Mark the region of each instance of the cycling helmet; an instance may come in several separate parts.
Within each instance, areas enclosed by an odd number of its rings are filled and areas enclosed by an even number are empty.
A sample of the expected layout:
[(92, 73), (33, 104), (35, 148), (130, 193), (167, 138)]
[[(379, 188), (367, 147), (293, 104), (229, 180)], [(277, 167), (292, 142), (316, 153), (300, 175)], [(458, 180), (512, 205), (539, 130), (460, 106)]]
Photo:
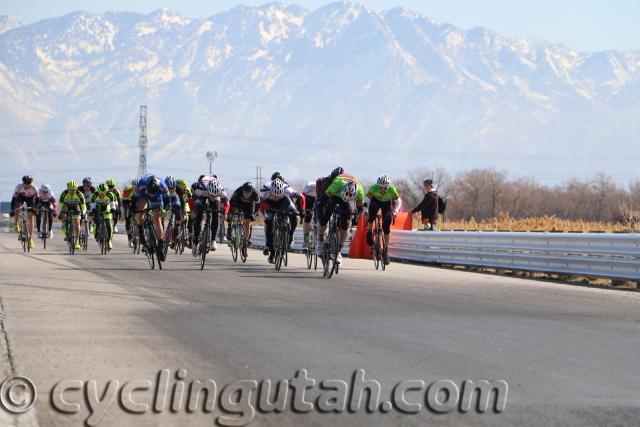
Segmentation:
[(160, 190), (160, 185), (156, 177), (154, 176), (150, 178), (149, 179), (146, 184), (146, 192), (150, 194), (158, 194)]
[(169, 189), (175, 189), (176, 187), (176, 180), (171, 176), (167, 176), (165, 179), (165, 183)]
[(215, 197), (220, 195), (223, 191), (224, 189), (222, 184), (219, 180), (215, 179), (211, 179), (207, 184), (207, 190), (210, 195)]
[(188, 185), (186, 181), (182, 179), (177, 179), (176, 182), (177, 187), (178, 187), (184, 190), (186, 189)]
[(248, 192), (253, 192), (255, 188), (254, 189), (254, 185), (250, 182), (245, 182), (242, 186), (242, 191), (245, 192), (250, 193)]
[(26, 175), (22, 177), (22, 180), (23, 184), (30, 184), (34, 181), (33, 180), (32, 176), (28, 175)]
[(91, 177), (86, 177), (82, 180), (82, 184), (85, 185), (90, 185), (92, 184), (92, 180)]
[(390, 178), (386, 175), (381, 175), (377, 180), (377, 185), (381, 187), (388, 188), (391, 183), (391, 182)]
[(280, 172), (274, 172), (271, 177), (271, 179), (272, 181), (278, 179), (282, 181), (284, 181), (284, 180)]
[(330, 177), (333, 179), (340, 175), (344, 173), (344, 169), (342, 167), (338, 166), (338, 167), (334, 169), (331, 173)]
[(132, 178), (131, 184), (133, 187), (137, 187), (139, 182), (140, 181), (136, 178), (134, 178), (133, 180)]
[(105, 183), (107, 187), (115, 187), (116, 185), (116, 181), (113, 179), (107, 179)]
[(284, 195), (285, 190), (285, 186), (283, 182), (279, 179), (274, 179), (271, 184), (270, 193), (273, 196), (279, 197)]
[(107, 185), (102, 183), (97, 186), (97, 192), (100, 193), (106, 193), (108, 191), (107, 186)]
[(350, 202), (354, 200), (355, 200), (357, 192), (357, 186), (355, 182), (351, 181), (346, 184), (342, 187), (341, 194), (342, 199), (346, 202)]
[(76, 181), (74, 180), (72, 180), (67, 183), (67, 189), (71, 191), (77, 190), (78, 189), (78, 185)]
[(51, 188), (49, 184), (43, 184), (40, 188), (40, 192), (45, 193), (49, 193), (51, 190)]

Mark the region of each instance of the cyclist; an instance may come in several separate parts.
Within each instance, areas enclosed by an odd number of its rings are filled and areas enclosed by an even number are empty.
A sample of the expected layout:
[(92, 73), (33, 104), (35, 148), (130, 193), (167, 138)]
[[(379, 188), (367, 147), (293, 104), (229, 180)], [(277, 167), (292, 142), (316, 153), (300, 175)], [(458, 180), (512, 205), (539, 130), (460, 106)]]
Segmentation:
[[(182, 211), (182, 201), (181, 197), (177, 194), (177, 181), (171, 176), (167, 176), (164, 181), (168, 189), (171, 209), (175, 218), (175, 224), (179, 225), (181, 221)], [(173, 239), (172, 241), (168, 243), (172, 249), (175, 248)], [(164, 223), (164, 217), (163, 219), (163, 225)]]
[(260, 196), (252, 183), (247, 181), (235, 190), (230, 200), (230, 211), (227, 219), (228, 223), (226, 240), (231, 240), (231, 231), (232, 227), (231, 220), (231, 216), (240, 210), (243, 215), (244, 234), (246, 239), (249, 240), (251, 231), (251, 224), (256, 218), (257, 203), (260, 199)]
[[(108, 233), (108, 249), (112, 250), (112, 239), (113, 231), (112, 222), (117, 202), (116, 201), (113, 193), (106, 184), (99, 184), (96, 191), (92, 196), (90, 203), (91, 209), (91, 214), (93, 218), (93, 223), (95, 224), (105, 220)], [(98, 238), (98, 230), (96, 226), (93, 232), (97, 241)]]
[[(52, 238), (52, 226), (53, 216), (57, 214), (57, 202), (49, 184), (43, 184), (40, 188), (35, 204), (36, 212), (36, 223), (38, 234), (44, 236), (46, 232), (48, 238)], [(44, 210), (48, 217), (48, 230), (41, 230), (41, 223), (40, 210)]]
[[(297, 220), (298, 212), (294, 203), (288, 193), (286, 183), (277, 178), (271, 182), (263, 186), (261, 193), (261, 200), (260, 205), (264, 212), (265, 224), (266, 247), (263, 253), (268, 256), (268, 263), (274, 263), (275, 252), (273, 245), (273, 211), (277, 210), (286, 212), (289, 217), (292, 224), (297, 224)], [(290, 243), (292, 238), (290, 234), (289, 241)], [(265, 191), (268, 187), (268, 193)]]
[(37, 186), (33, 182), (33, 178), (29, 175), (22, 176), (22, 183), (16, 186), (11, 202), (11, 214), (14, 218), (14, 229), (16, 233), (21, 233), (20, 226), (18, 223), (18, 215), (16, 215), (16, 210), (22, 209), (22, 204), (25, 203), (30, 210), (28, 211), (27, 222), (27, 233), (29, 241), (29, 247), (32, 248), (35, 246), (32, 237), (34, 221), (34, 214), (33, 209), (35, 205), (35, 201), (38, 194)]
[(343, 172), (334, 178), (330, 185), (322, 193), (318, 193), (318, 198), (316, 204), (316, 218), (318, 219), (317, 240), (316, 250), (318, 254), (323, 253), (324, 239), (324, 234), (328, 223), (334, 210), (337, 208), (339, 213), (340, 245), (337, 257), (337, 262), (342, 264), (341, 250), (347, 238), (347, 232), (349, 225), (349, 219), (353, 216), (352, 227), (362, 211), (362, 207), (364, 199), (364, 192), (362, 186), (353, 176)]
[[(164, 243), (163, 238), (163, 228), (161, 218), (161, 210), (166, 210), (170, 204), (170, 200), (167, 188), (162, 179), (155, 175), (151, 174), (147, 174), (140, 178), (137, 185), (131, 202), (131, 206), (135, 211), (135, 219), (138, 225), (139, 239), (144, 251), (146, 242), (144, 235), (144, 211), (147, 207), (153, 210), (152, 215), (152, 220), (155, 233), (158, 238), (159, 250), (158, 256), (164, 253), (163, 250)], [(165, 261), (162, 255), (161, 261)]]
[(184, 179), (177, 179), (176, 182), (177, 186), (176, 191), (181, 203), (181, 214), (176, 224), (180, 224), (184, 220), (186, 221), (185, 228), (189, 230), (189, 234), (191, 234), (191, 220), (190, 222), (191, 206), (192, 193), (187, 183)]
[(91, 177), (85, 177), (82, 181), (82, 188), (81, 190), (85, 198), (85, 203), (89, 204), (92, 196), (95, 192), (96, 190), (94, 186), (92, 185), (92, 181)]
[[(73, 179), (67, 183), (67, 189), (61, 193), (59, 202), (60, 206), (59, 220), (65, 221), (66, 215), (71, 215), (72, 220), (75, 233), (75, 236), (79, 236), (80, 232), (80, 215), (85, 216), (87, 207), (83, 192), (79, 191), (78, 184)], [(62, 232), (66, 239), (67, 231), (65, 222), (63, 222), (62, 228)], [(80, 244), (77, 240), (75, 244), (75, 249), (80, 249)]]
[(120, 191), (116, 186), (116, 181), (113, 179), (107, 179), (105, 183), (107, 187), (109, 192), (113, 195), (115, 203), (114, 215), (113, 222), (113, 232), (116, 233), (119, 231), (117, 225), (119, 221), (123, 204), (122, 201), (122, 195)]
[[(264, 184), (261, 189), (260, 192), (261, 199), (267, 199), (271, 196), (270, 189), (271, 191), (271, 186), (277, 179), (283, 183), (287, 197), (291, 200), (294, 205), (295, 211), (289, 211), (289, 219), (291, 228), (289, 238), (289, 248), (293, 243), (293, 238), (295, 230), (298, 224), (298, 218), (299, 212), (304, 210), (306, 206), (304, 195), (291, 187), (283, 178), (279, 172), (274, 172), (272, 175), (272, 180)], [(264, 252), (266, 256), (266, 248)]]
[(305, 248), (308, 244), (309, 240), (309, 235), (311, 231), (311, 222), (313, 218), (313, 208), (315, 204), (316, 198), (316, 181), (310, 181), (304, 186), (303, 190), (303, 194), (305, 198), (305, 204), (306, 208), (301, 212), (301, 218), (303, 222), (303, 228), (304, 240)]
[[(385, 244), (388, 248), (391, 223), (399, 211), (401, 204), (397, 188), (391, 184), (390, 178), (386, 175), (382, 175), (377, 180), (376, 184), (370, 186), (367, 192), (367, 198), (369, 199), (368, 210), (364, 213), (368, 215), (366, 241), (369, 246), (373, 246), (373, 241), (372, 228), (378, 212), (380, 209), (382, 216), (382, 225)], [(390, 262), (388, 253), (385, 252), (383, 261), (387, 266)], [(363, 206), (367, 209), (367, 202)]]
[(122, 204), (124, 212), (125, 224), (126, 229), (128, 238), (128, 242), (130, 247), (132, 246), (131, 237), (132, 239), (132, 229), (131, 224), (132, 216), (131, 201), (135, 192), (135, 188), (138, 183), (138, 179), (133, 179), (130, 184), (124, 187), (122, 194)]
[(215, 240), (219, 225), (219, 220), (221, 208), (221, 198), (229, 199), (228, 198), (222, 184), (215, 175), (200, 175), (196, 184), (193, 194), (195, 202), (195, 219), (193, 225), (193, 240), (192, 249), (194, 256), (198, 256), (198, 244), (201, 225), (205, 210), (208, 206), (212, 209), (211, 240), (211, 250), (215, 251), (217, 248), (217, 244)]

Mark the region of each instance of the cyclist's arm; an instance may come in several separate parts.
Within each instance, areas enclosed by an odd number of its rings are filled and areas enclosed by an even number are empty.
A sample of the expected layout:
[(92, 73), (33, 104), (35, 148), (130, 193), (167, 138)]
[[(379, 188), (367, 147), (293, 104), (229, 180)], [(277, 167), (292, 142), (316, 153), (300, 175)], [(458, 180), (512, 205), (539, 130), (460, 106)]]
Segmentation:
[(84, 196), (81, 192), (77, 192), (75, 193), (79, 196), (81, 209), (82, 214), (85, 215), (87, 211), (86, 201)]

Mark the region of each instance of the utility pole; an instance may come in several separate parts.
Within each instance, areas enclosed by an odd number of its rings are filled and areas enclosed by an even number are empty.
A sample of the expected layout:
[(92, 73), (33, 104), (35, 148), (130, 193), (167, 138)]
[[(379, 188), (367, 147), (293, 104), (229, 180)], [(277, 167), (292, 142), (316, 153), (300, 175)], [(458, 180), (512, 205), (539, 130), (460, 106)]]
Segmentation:
[(255, 178), (256, 186), (257, 189), (260, 189), (262, 185), (262, 169), (261, 165), (257, 165), (256, 168), (256, 174)]
[(216, 151), (207, 151), (206, 154), (206, 156), (209, 162), (209, 175), (212, 175), (212, 165), (215, 159), (216, 159), (218, 155)]
[(140, 120), (139, 125), (140, 129), (139, 144), (139, 161), (138, 178), (140, 178), (147, 173), (147, 138), (146, 134), (147, 124), (147, 106), (140, 106)]

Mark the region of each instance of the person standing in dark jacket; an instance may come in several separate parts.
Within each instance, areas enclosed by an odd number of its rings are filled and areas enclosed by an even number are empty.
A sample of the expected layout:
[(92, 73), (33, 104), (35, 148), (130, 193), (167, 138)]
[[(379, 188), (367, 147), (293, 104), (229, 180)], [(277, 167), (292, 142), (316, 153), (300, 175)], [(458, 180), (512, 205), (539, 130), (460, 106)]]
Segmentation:
[(438, 218), (438, 194), (433, 186), (433, 181), (430, 179), (425, 179), (423, 182), (425, 193), (423, 200), (410, 212), (413, 214), (419, 212), (421, 213), (421, 218), (426, 230), (435, 230)]

